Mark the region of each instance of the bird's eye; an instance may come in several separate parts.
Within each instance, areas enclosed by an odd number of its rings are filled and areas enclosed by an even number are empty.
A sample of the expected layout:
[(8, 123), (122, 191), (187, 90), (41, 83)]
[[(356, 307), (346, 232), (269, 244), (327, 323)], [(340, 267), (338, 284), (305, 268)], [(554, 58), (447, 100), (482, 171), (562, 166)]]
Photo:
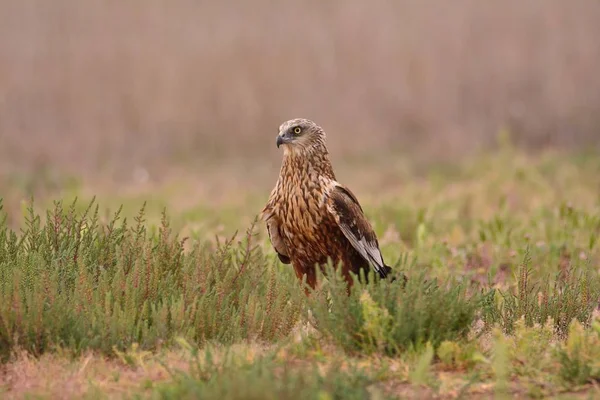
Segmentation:
[(296, 134), (300, 134), (302, 130), (300, 127), (295, 127), (293, 130), (294, 133)]

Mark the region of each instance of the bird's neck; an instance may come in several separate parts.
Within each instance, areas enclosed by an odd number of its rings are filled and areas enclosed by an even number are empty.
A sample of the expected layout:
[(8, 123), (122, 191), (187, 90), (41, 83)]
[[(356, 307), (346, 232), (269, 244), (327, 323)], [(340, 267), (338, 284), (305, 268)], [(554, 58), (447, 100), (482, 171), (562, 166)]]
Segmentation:
[(312, 147), (308, 149), (285, 149), (280, 176), (299, 177), (304, 177), (307, 179), (312, 179), (316, 177), (321, 177), (336, 180), (332, 165), (330, 161), (328, 152), (325, 145), (317, 149)]

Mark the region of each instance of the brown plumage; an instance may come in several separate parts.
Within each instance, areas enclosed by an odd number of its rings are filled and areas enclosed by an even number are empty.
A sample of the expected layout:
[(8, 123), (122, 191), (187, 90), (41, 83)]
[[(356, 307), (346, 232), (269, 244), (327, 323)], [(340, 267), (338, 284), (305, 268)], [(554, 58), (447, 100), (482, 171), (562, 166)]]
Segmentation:
[(343, 274), (350, 288), (352, 284), (351, 272), (358, 274), (361, 269), (367, 272), (370, 266), (383, 279), (391, 272), (391, 268), (385, 264), (380, 251), (377, 238), (358, 201), (349, 189), (337, 182), (330, 162), (323, 129), (310, 120), (304, 119), (294, 119), (281, 124), (277, 138), (277, 147), (283, 146), (284, 155), (279, 177), (267, 203), (262, 212), (262, 217), (266, 224), (270, 240), (282, 263), (293, 265), (297, 277), (301, 280), (305, 274), (308, 286), (314, 289), (316, 284), (316, 265), (323, 266), (330, 259), (336, 267), (341, 264)]

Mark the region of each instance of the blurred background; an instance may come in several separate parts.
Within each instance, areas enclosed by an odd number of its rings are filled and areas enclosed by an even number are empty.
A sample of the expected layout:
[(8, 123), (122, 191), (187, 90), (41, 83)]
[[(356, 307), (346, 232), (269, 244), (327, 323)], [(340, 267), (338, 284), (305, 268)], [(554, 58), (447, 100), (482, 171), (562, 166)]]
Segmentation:
[(89, 182), (102, 181), (127, 185), (140, 181), (162, 181), (185, 170), (192, 176), (226, 168), (231, 175), (243, 178), (250, 167), (268, 171), (268, 188), (277, 176), (280, 159), (274, 140), (280, 122), (296, 117), (309, 117), (325, 128), (333, 157), (339, 163), (363, 158), (396, 157), (421, 160), (453, 160), (493, 148), (501, 131), (516, 145), (532, 151), (549, 147), (599, 149), (600, 137), (600, 3), (596, 0), (400, 0), (396, 1), (322, 0), (269, 1), (135, 0), (0, 0), (0, 175), (5, 181), (12, 176), (31, 176), (33, 181), (42, 175), (74, 176)]

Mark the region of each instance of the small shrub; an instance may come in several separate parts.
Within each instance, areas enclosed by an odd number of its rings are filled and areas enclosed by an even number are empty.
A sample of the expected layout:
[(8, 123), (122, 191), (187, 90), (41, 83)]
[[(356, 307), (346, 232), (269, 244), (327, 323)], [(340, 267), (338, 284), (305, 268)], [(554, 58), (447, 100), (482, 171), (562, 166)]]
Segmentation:
[(422, 276), (412, 276), (405, 287), (397, 281), (378, 280), (371, 274), (368, 285), (356, 280), (350, 295), (346, 295), (346, 285), (338, 270), (328, 266), (327, 281), (310, 297), (309, 304), (315, 318), (315, 327), (321, 332), (331, 338), (349, 352), (367, 352), (380, 351), (389, 355), (393, 355), (409, 348), (422, 346), (429, 341), (436, 348), (443, 340), (456, 340), (466, 336), (474, 320), (480, 295), (476, 294), (468, 295), (465, 285), (449, 281), (442, 285), (425, 281)]
[(476, 364), (484, 359), (483, 355), (478, 350), (474, 342), (459, 343), (459, 342), (444, 340), (446, 341), (441, 342), (437, 350), (437, 354), (440, 363), (444, 368), (452, 370), (465, 370), (472, 367)]
[(53, 209), (47, 212), (45, 225), (33, 210), (33, 203), (27, 208), (25, 228), (19, 234), (8, 229), (4, 220), (0, 220), (0, 349), (5, 358), (16, 345), (37, 355), (56, 345), (78, 352), (84, 349), (95, 349), (113, 355), (113, 348), (122, 350), (137, 342), (142, 349), (151, 349), (171, 341), (174, 336), (181, 336), (198, 343), (213, 340), (228, 344), (241, 339), (275, 340), (288, 334), (299, 317), (302, 298), (299, 291), (286, 287), (286, 280), (270, 279), (264, 273), (274, 268), (254, 243), (253, 224), (242, 241), (236, 243), (235, 236), (223, 243), (215, 244), (196, 242), (184, 253), (184, 240), (172, 235), (167, 217), (163, 214), (161, 225), (151, 233), (146, 228), (143, 207), (131, 227), (118, 211), (108, 223), (101, 223), (93, 202), (81, 213), (76, 212), (76, 202), (64, 210), (61, 202), (56, 202)]
[(549, 318), (545, 325), (534, 324), (531, 328), (527, 326), (523, 317), (516, 322), (514, 336), (512, 337), (510, 349), (510, 357), (513, 363), (513, 372), (519, 376), (534, 379), (539, 378), (544, 372), (552, 370), (551, 351), (554, 342), (553, 323)]
[(593, 329), (587, 331), (576, 319), (570, 324), (568, 337), (566, 343), (562, 343), (557, 352), (557, 357), (560, 364), (560, 377), (567, 386), (574, 386), (581, 385), (595, 381), (600, 381), (600, 322), (597, 318), (593, 325)]
[(485, 299), (482, 316), (488, 328), (498, 323), (506, 333), (513, 333), (517, 321), (522, 318), (528, 327), (546, 324), (549, 319), (554, 322), (554, 328), (557, 334), (562, 337), (566, 336), (570, 321), (576, 319), (582, 323), (588, 323), (597, 304), (600, 287), (600, 280), (597, 275), (593, 277), (587, 269), (570, 268), (565, 272), (559, 274), (551, 285), (548, 277), (540, 281), (534, 281), (531, 277), (531, 260), (526, 252), (525, 258), (518, 272), (516, 291), (492, 291)]
[(170, 371), (174, 381), (156, 386), (153, 397), (163, 399), (199, 398), (206, 399), (299, 399), (363, 399), (370, 398), (368, 388), (374, 381), (364, 372), (354, 368), (341, 369), (339, 363), (334, 363), (322, 370), (315, 364), (298, 368), (288, 365), (283, 361), (278, 360), (275, 352), (259, 357), (253, 357), (248, 354), (236, 354), (231, 351), (217, 357), (210, 348), (204, 351), (202, 355), (196, 350), (192, 350), (191, 365), (190, 372)]
[(431, 372), (431, 365), (433, 360), (434, 354), (434, 350), (430, 342), (425, 345), (423, 353), (417, 358), (416, 362), (411, 370), (409, 374), (409, 381), (414, 384), (421, 385), (425, 385), (429, 384), (432, 379)]

